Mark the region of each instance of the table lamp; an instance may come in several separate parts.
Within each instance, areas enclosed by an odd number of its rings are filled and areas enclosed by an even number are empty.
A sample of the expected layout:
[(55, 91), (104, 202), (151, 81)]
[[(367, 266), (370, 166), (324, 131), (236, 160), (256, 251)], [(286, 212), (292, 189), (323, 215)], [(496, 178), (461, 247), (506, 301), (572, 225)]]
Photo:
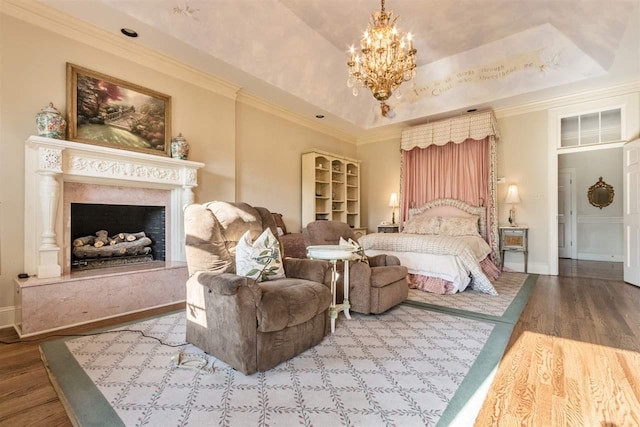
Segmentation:
[(396, 193), (391, 193), (389, 201), (389, 206), (392, 207), (392, 224), (396, 224), (395, 217), (395, 208), (399, 206), (398, 201), (398, 194)]
[(519, 196), (518, 189), (517, 185), (511, 184), (508, 188), (507, 195), (505, 199), (505, 203), (511, 204), (511, 208), (509, 212), (509, 217), (508, 221), (513, 228), (517, 226), (515, 219), (515, 204), (520, 203), (521, 200)]

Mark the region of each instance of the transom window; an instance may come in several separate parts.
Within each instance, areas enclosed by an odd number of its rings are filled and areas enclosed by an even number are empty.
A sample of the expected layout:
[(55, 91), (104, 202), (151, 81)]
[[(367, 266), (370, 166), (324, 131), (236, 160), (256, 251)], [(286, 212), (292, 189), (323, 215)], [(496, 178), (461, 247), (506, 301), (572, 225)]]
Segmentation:
[(572, 147), (617, 142), (622, 140), (622, 108), (614, 108), (605, 110), (580, 114), (561, 118), (560, 129), (560, 147)]

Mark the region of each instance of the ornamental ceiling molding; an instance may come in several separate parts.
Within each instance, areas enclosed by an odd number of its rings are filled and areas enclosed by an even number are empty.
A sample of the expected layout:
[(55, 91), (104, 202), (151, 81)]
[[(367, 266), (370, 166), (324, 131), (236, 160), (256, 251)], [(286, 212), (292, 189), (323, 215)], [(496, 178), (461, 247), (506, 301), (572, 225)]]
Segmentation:
[(117, 35), (94, 26), (57, 10), (35, 1), (8, 0), (0, 0), (0, 11), (8, 15), (44, 29), (101, 50), (175, 78), (195, 85), (227, 98), (235, 100), (240, 87), (161, 53), (124, 39)]

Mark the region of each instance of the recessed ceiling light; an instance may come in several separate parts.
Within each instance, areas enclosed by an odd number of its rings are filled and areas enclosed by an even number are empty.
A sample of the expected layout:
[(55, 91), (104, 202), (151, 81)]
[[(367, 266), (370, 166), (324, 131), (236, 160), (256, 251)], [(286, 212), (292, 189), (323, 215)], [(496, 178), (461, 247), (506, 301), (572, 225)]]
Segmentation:
[(471, 113), (469, 112), (475, 112), (478, 110), (474, 108), (475, 109), (470, 109), (465, 112)]
[(325, 116), (321, 114), (317, 114), (315, 117), (319, 119), (321, 119), (325, 117)]
[(138, 37), (138, 33), (134, 30), (127, 28), (123, 28), (119, 31), (126, 36), (134, 38)]

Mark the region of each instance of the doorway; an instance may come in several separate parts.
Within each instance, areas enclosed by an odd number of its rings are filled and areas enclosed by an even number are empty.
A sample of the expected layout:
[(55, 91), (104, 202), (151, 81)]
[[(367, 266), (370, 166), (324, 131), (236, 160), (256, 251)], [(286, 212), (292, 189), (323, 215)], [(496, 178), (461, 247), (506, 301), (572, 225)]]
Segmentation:
[[(624, 252), (622, 147), (607, 148), (603, 147), (597, 150), (575, 150), (569, 153), (558, 153), (558, 266), (560, 275), (601, 278), (622, 280)], [(591, 204), (588, 197), (588, 189), (601, 178), (613, 186), (615, 192), (613, 202), (609, 206), (601, 207)]]

